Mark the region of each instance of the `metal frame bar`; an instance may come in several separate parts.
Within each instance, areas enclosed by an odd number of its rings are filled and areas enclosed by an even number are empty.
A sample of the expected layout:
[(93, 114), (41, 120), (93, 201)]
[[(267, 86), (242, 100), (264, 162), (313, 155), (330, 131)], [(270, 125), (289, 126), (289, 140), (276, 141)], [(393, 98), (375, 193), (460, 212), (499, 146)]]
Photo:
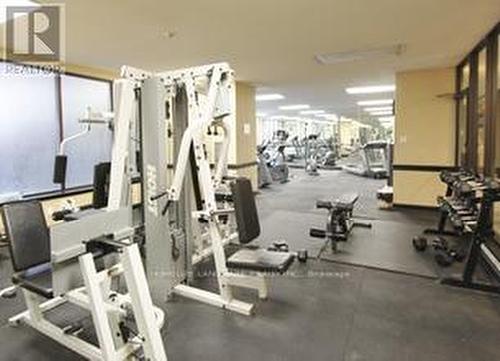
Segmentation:
[[(97, 273), (93, 257), (89, 252), (79, 257), (81, 271), (84, 278), (85, 286), (71, 291), (64, 295), (41, 302), (41, 297), (23, 288), (27, 310), (9, 319), (10, 325), (26, 324), (63, 345), (69, 349), (91, 360), (113, 361), (128, 360), (131, 355), (143, 347), (145, 355), (152, 361), (167, 361), (162, 339), (159, 329), (164, 325), (164, 313), (152, 304), (137, 244), (124, 247), (120, 256), (123, 263)], [(99, 344), (98, 347), (79, 338), (75, 335), (67, 334), (64, 329), (50, 322), (44, 317), (44, 313), (54, 309), (66, 303), (72, 303), (91, 312)], [(119, 325), (120, 319), (126, 316), (126, 305), (131, 305), (134, 312), (134, 317), (138, 325), (139, 334), (127, 343), (123, 342)], [(124, 273), (130, 295), (110, 292), (111, 278), (118, 277)], [(112, 293), (113, 297), (108, 296)]]

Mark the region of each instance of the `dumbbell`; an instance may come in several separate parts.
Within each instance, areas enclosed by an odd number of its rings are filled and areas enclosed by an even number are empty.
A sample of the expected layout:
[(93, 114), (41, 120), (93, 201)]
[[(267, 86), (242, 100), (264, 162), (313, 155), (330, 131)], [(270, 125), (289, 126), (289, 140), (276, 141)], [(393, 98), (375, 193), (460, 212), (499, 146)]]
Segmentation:
[(275, 241), (268, 249), (269, 251), (282, 252), (289, 252), (289, 245), (284, 241)]
[(323, 229), (311, 228), (310, 231), (309, 235), (312, 237), (317, 238), (326, 238), (327, 236), (327, 232), (324, 230)]
[(412, 242), (414, 247), (417, 251), (421, 252), (425, 251), (428, 245), (428, 243), (427, 238), (426, 238), (422, 236), (417, 236), (413, 238)]
[(316, 208), (319, 209), (325, 209), (329, 210), (333, 208), (332, 202), (328, 201), (317, 200), (316, 204)]

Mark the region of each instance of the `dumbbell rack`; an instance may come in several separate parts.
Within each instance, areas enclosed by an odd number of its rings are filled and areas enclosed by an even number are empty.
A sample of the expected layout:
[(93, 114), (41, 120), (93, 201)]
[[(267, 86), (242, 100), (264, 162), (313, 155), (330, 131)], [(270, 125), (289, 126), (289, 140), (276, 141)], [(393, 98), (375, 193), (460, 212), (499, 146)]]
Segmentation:
[[(440, 175), (440, 180), (448, 186), (444, 197), (438, 197), (438, 203), (440, 211), (440, 215), (437, 228), (424, 230), (423, 234), (430, 234), (456, 236), (461, 234), (456, 229), (461, 227), (454, 220), (452, 214), (456, 213), (457, 216), (460, 208), (464, 211), (476, 208), (477, 200), (473, 200), (475, 195), (472, 189), (465, 189), (467, 182), (477, 180), (475, 176), (469, 172), (462, 170), (457, 171), (442, 171)], [(453, 231), (445, 229), (447, 220), (451, 222), (454, 227)]]
[(494, 235), (492, 221), (492, 215), (494, 203), (500, 201), (500, 185), (492, 181), (484, 181), (481, 190), (482, 195), (479, 205), (479, 212), (477, 218), (477, 223), (472, 223), (462, 222), (464, 231), (471, 234), (471, 242), (464, 269), (461, 278), (446, 278), (441, 281), (442, 284), (465, 288), (478, 290), (495, 293), (500, 293), (500, 286), (477, 281), (474, 276), (480, 263), (489, 275), (499, 279), (500, 273), (500, 262), (488, 244), (493, 239)]

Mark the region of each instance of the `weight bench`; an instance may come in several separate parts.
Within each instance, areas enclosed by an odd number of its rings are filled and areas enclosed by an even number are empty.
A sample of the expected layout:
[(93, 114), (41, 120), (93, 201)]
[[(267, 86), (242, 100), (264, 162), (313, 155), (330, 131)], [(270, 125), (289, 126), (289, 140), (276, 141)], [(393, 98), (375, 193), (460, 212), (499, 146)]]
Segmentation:
[(346, 242), (351, 231), (355, 227), (371, 228), (373, 226), (369, 223), (357, 222), (353, 221), (353, 213), (355, 205), (359, 199), (359, 195), (354, 193), (341, 195), (341, 197), (333, 201), (326, 201), (318, 200), (316, 204), (316, 209), (326, 209), (328, 212), (328, 217), (325, 229), (310, 228), (310, 237), (326, 239), (325, 243), (319, 252), (317, 258), (321, 258), (320, 257), (330, 243), (333, 254), (334, 253), (338, 252), (338, 242)]
[[(247, 244), (253, 241), (260, 235), (261, 231), (254, 195), (250, 180), (245, 178), (237, 178), (231, 185), (231, 190), (239, 237), (240, 244)], [(288, 252), (281, 252), (271, 251), (260, 248), (245, 248), (236, 252), (227, 260), (226, 264), (229, 269), (236, 270), (247, 270), (266, 273), (277, 273), (281, 274), (285, 273), (294, 261), (294, 255)]]

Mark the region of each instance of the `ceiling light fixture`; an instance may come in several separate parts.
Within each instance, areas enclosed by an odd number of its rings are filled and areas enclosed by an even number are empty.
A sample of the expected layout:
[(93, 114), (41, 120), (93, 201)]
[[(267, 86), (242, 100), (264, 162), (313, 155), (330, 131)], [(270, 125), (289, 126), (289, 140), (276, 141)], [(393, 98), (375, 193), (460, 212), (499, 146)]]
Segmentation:
[(281, 100), (285, 98), (283, 95), (275, 93), (271, 93), (273, 94), (259, 94), (255, 96), (256, 101), (266, 101)]
[(370, 86), (354, 87), (346, 88), (346, 93), (351, 94), (368, 94), (381, 93), (394, 92), (396, 88), (395, 85), (381, 85), (379, 86)]
[(385, 111), (371, 112), (370, 115), (374, 116), (378, 116), (393, 115), (393, 111), (392, 110), (390, 111)]
[(323, 110), (304, 110), (306, 111), (301, 111), (300, 114), (305, 115), (318, 115), (323, 114), (326, 112)]
[(370, 60), (390, 56), (401, 56), (405, 51), (407, 47), (403, 44), (397, 44), (383, 47), (364, 49), (359, 49), (351, 51), (339, 52), (324, 54), (316, 55), (315, 58), (317, 62), (324, 65), (328, 65), (340, 63), (364, 60)]
[(261, 112), (257, 112), (256, 115), (258, 117), (264, 117), (268, 114)]
[(367, 112), (387, 111), (393, 111), (393, 107), (391, 106), (385, 106), (383, 107), (372, 107), (364, 108), (363, 110)]
[(388, 105), (392, 105), (394, 101), (392, 100), (394, 99), (381, 99), (379, 100), (371, 100), (359, 101), (356, 103), (360, 106), (369, 106)]
[(389, 116), (385, 117), (380, 117), (377, 119), (381, 122), (393, 122), (395, 121), (395, 117), (393, 116)]
[(281, 110), (300, 110), (309, 109), (310, 107), (309, 105), (303, 104), (297, 104), (295, 105), (280, 106), (279, 109)]

